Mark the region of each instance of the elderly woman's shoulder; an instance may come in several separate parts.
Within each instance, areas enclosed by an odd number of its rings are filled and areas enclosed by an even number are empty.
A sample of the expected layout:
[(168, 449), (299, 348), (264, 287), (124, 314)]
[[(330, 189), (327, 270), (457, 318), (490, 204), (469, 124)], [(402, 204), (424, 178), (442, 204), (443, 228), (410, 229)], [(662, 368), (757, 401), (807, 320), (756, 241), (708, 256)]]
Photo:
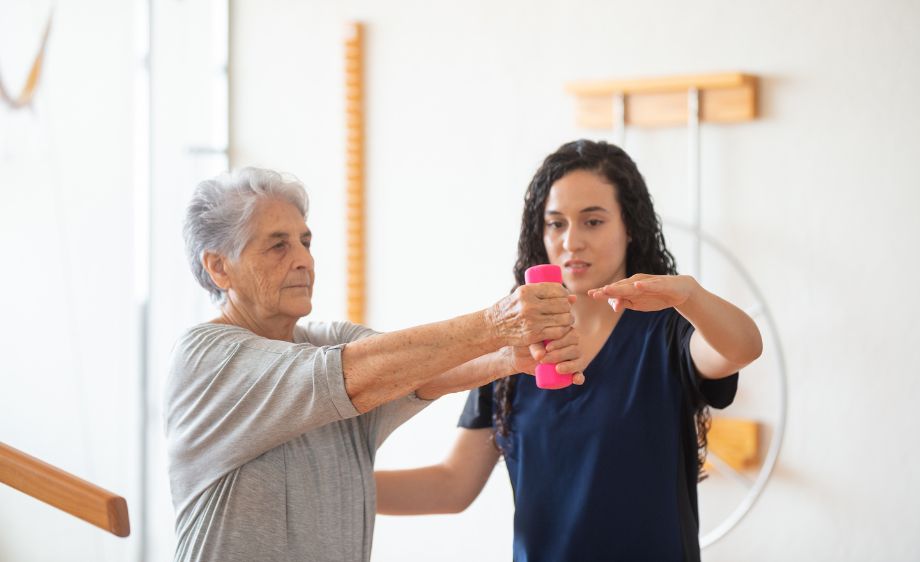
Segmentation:
[(182, 334), (181, 338), (212, 337), (216, 337), (234, 334), (253, 333), (248, 330), (239, 326), (214, 322), (205, 322), (193, 326), (189, 328)]
[(294, 341), (312, 344), (318, 346), (338, 345), (351, 342), (377, 334), (374, 330), (361, 325), (345, 321), (318, 322), (308, 322), (298, 325)]
[(210, 322), (201, 323), (190, 328), (181, 335), (176, 345), (176, 351), (202, 350), (204, 348), (223, 347), (245, 347), (261, 349), (265, 351), (282, 352), (288, 351), (293, 346), (305, 344), (311, 346), (332, 346), (352, 342), (378, 333), (369, 328), (346, 321), (333, 321), (329, 322), (317, 321), (298, 324), (295, 328), (294, 343), (269, 339), (258, 335), (247, 329), (239, 326)]
[(250, 344), (259, 340), (271, 341), (257, 335), (248, 329), (233, 325), (210, 322), (206, 322), (191, 327), (180, 336), (176, 344), (177, 349), (198, 348), (202, 346), (234, 346), (242, 344)]

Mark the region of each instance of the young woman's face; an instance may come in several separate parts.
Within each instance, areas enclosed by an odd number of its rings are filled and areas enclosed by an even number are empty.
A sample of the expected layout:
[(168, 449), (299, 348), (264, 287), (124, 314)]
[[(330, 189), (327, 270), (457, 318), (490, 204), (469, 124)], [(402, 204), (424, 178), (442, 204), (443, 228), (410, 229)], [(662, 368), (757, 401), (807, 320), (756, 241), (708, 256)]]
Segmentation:
[(550, 263), (562, 266), (564, 284), (574, 293), (581, 294), (590, 289), (598, 288), (626, 277), (626, 255), (628, 236), (613, 186), (596, 173), (584, 170), (576, 170), (565, 175), (552, 185), (545, 205), (543, 239)]

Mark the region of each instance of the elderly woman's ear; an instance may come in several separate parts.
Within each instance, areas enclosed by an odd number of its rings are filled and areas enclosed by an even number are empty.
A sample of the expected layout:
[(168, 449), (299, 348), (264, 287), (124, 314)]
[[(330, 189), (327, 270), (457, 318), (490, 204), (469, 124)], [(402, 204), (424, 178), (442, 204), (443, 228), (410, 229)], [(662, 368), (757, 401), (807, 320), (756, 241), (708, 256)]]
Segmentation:
[(225, 291), (229, 289), (230, 285), (230, 281), (225, 266), (225, 258), (218, 254), (210, 252), (204, 252), (202, 259), (203, 264), (215, 285), (219, 288)]

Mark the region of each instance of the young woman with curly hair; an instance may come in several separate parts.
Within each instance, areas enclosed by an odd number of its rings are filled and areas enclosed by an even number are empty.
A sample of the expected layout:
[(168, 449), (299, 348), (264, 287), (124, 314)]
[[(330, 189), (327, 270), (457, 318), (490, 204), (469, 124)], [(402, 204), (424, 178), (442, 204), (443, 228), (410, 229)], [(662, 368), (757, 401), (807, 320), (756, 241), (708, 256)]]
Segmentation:
[(740, 370), (761, 355), (762, 343), (756, 324), (742, 310), (706, 290), (692, 277), (678, 274), (674, 258), (668, 250), (645, 182), (631, 158), (622, 149), (607, 143), (581, 140), (567, 143), (545, 159), (527, 190), (514, 276), (518, 286), (524, 283), (524, 270), (536, 264), (552, 263), (562, 267), (564, 286), (578, 297), (572, 308), (582, 357), (559, 366), (560, 372), (575, 373), (579, 384), (556, 390), (540, 390), (531, 376), (536, 365), (527, 349), (515, 348), (512, 360), (520, 373), (471, 391), (459, 423), (461, 431), (453, 450), (442, 464), (411, 470), (377, 472), (379, 514), (451, 513), (464, 510), (480, 492), (500, 456), (504, 456), (514, 492), (515, 508), (513, 551), (515, 561), (636, 560), (700, 560), (697, 483), (702, 474), (710, 407), (723, 408), (734, 400)]

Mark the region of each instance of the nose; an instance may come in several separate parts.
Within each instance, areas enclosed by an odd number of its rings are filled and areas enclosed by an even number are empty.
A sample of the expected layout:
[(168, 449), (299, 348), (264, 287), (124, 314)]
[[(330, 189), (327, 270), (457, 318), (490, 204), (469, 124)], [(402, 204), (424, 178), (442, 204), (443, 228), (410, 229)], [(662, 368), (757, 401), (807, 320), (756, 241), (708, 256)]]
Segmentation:
[(570, 253), (576, 252), (584, 248), (584, 240), (579, 230), (575, 224), (573, 224), (565, 231), (563, 242), (563, 248)]
[(295, 244), (295, 251), (293, 267), (296, 269), (304, 269), (309, 273), (310, 281), (312, 282), (314, 266), (314, 259), (308, 247), (301, 243)]

